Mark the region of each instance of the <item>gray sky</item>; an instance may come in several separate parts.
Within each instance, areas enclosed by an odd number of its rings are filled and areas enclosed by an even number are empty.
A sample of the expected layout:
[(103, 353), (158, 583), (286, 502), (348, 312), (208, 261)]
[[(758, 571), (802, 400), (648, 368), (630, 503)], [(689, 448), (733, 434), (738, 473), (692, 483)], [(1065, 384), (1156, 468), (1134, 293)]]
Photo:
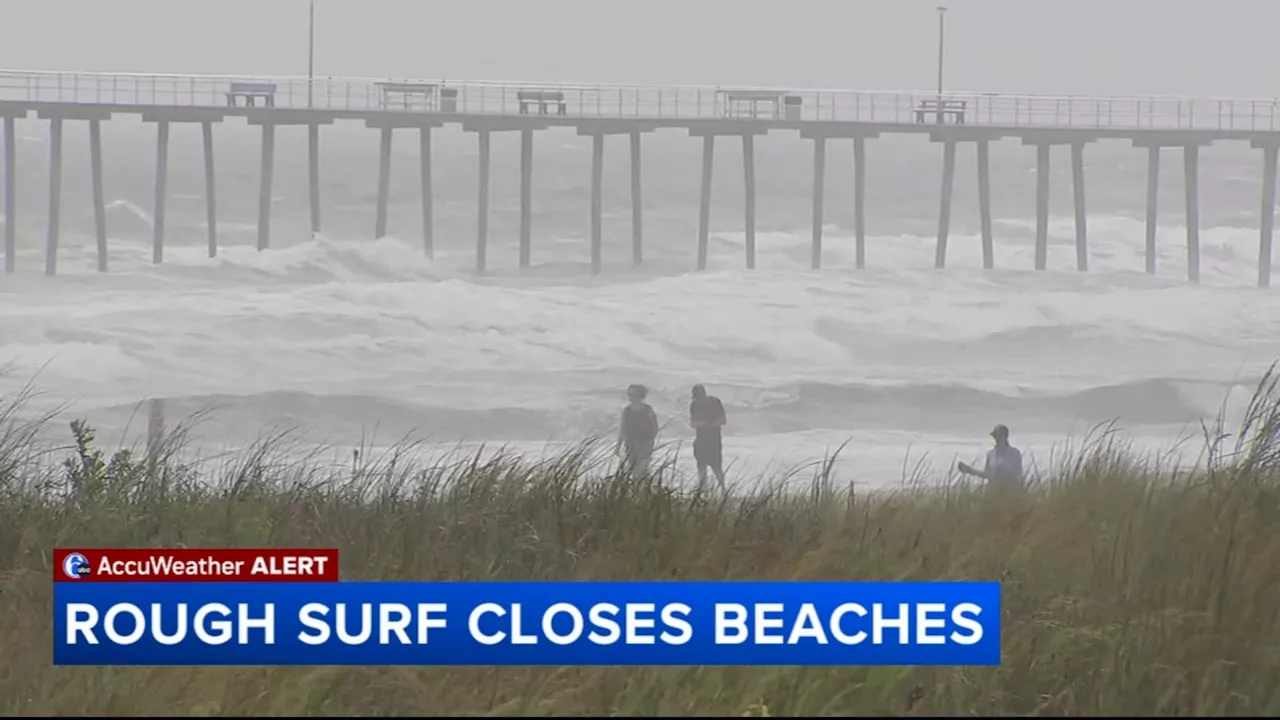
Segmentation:
[[(937, 3), (918, 0), (454, 0), (319, 0), (317, 15), (317, 75), (344, 76), (770, 86), (885, 89), (930, 89), (936, 81)], [(1270, 97), (1280, 94), (1280, 0), (951, 0), (947, 17), (947, 89), (1068, 94), (1144, 94)], [(7, 68), (223, 74), (306, 75), (307, 0), (0, 0), (0, 64)]]

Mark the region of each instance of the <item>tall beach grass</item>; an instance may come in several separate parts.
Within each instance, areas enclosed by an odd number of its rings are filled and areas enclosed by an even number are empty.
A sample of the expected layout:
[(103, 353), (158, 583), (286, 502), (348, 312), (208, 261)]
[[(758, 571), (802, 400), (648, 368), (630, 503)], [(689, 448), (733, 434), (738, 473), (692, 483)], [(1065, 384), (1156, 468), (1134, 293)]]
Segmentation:
[[(1268, 373), (1239, 429), (1205, 428), (1205, 451), (1193, 468), (1180, 468), (1132, 454), (1109, 433), (1101, 433), (1022, 492), (993, 492), (967, 485), (913, 486), (873, 494), (837, 484), (821, 462), (801, 493), (782, 482), (764, 483), (745, 495), (725, 496), (679, 482), (669, 466), (636, 481), (603, 473), (591, 446), (535, 461), (504, 453), (455, 457), (423, 467), (395, 454), (338, 469), (298, 459), (273, 435), (213, 467), (183, 460), (181, 428), (155, 454), (99, 451), (91, 428), (76, 422), (55, 462), (34, 441), (47, 416), (24, 420), (22, 396), (0, 404), (0, 713), (11, 715), (655, 715), (1097, 715), (1280, 715), (1280, 386)], [(331, 668), (53, 668), (50, 558), (54, 547), (337, 547), (344, 579), (405, 580), (997, 580), (1003, 583), (1002, 665), (990, 668)]]

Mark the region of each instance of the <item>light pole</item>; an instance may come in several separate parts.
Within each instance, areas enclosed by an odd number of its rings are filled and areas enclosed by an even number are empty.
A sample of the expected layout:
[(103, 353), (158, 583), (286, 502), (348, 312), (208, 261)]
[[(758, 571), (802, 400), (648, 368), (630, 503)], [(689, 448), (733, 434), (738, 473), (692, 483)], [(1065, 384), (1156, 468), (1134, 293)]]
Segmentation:
[(308, 108), (313, 107), (314, 64), (315, 34), (315, 12), (316, 0), (309, 0), (309, 30), (308, 73)]
[(945, 31), (945, 19), (947, 8), (943, 6), (937, 7), (938, 15), (938, 54), (937, 83), (938, 95), (941, 96), (943, 92), (944, 82)]

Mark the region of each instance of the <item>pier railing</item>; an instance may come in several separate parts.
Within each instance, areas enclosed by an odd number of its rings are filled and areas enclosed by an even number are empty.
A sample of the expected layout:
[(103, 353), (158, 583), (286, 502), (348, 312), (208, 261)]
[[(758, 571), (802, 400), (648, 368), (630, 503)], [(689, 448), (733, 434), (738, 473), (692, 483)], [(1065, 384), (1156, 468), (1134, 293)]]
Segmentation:
[[(98, 104), (103, 105), (216, 107), (228, 105), (227, 94), (233, 82), (274, 83), (276, 108), (521, 115), (520, 92), (538, 90), (562, 94), (563, 106), (553, 105), (549, 114), (573, 117), (648, 119), (706, 119), (732, 117), (740, 119), (898, 123), (935, 122), (937, 111), (921, 109), (940, 99), (963, 103), (963, 119), (968, 125), (1095, 129), (1191, 129), (1225, 131), (1280, 131), (1280, 98), (1254, 99), (1016, 95), (956, 92), (904, 92), (724, 87), (631, 86), (395, 79), (432, 86), (429, 93), (405, 106), (386, 100), (379, 79), (232, 76), (0, 71), (0, 101)], [(734, 96), (745, 94), (775, 97), (776, 103), (753, 103), (749, 112), (734, 104)]]

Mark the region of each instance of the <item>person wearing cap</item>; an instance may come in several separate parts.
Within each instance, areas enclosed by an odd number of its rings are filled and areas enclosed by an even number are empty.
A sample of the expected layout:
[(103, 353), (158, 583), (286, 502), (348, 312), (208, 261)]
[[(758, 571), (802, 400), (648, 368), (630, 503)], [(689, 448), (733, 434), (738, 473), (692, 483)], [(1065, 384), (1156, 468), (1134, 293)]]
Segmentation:
[(632, 384), (627, 389), (628, 405), (622, 410), (618, 437), (614, 452), (623, 458), (624, 472), (630, 477), (635, 478), (647, 473), (659, 428), (655, 410), (644, 401), (647, 396), (647, 389), (644, 385)]
[(706, 484), (708, 467), (713, 471), (721, 491), (725, 490), (725, 477), (722, 465), (722, 439), (721, 428), (727, 424), (724, 406), (718, 397), (708, 395), (704, 385), (698, 384), (692, 387), (692, 397), (690, 405), (690, 424), (695, 430), (695, 438), (693, 446), (700, 487)]
[(1009, 443), (1009, 429), (1004, 424), (995, 425), (990, 434), (996, 445), (987, 453), (984, 470), (980, 471), (962, 462), (958, 463), (958, 469), (963, 474), (980, 477), (995, 485), (1006, 486), (1021, 486), (1024, 480), (1021, 452)]

